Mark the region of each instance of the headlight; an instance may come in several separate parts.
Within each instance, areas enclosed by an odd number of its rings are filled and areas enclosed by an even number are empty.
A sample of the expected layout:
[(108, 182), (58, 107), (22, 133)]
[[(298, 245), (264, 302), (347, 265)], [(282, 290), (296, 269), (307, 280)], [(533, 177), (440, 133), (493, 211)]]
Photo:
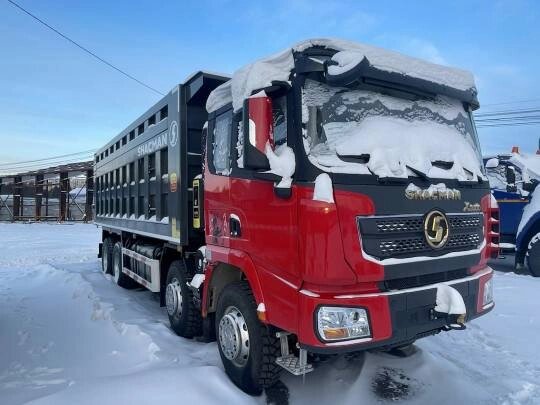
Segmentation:
[(346, 339), (367, 337), (371, 335), (369, 322), (366, 310), (360, 308), (326, 307), (323, 306), (318, 309), (317, 317), (318, 331), (321, 338), (328, 341), (342, 340)]
[(485, 282), (483, 292), (483, 299), (482, 303), (484, 308), (493, 302), (493, 278), (492, 278)]

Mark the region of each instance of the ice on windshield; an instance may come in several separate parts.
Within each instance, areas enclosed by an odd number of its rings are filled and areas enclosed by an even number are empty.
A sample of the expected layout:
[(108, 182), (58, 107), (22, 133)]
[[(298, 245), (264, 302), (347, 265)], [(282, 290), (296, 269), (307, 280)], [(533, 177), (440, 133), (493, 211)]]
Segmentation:
[(332, 87), (307, 79), (303, 94), (304, 145), (310, 161), (316, 166), (327, 172), (357, 174), (374, 174), (380, 177), (406, 178), (410, 176), (423, 175), (433, 178), (454, 179), (465, 181), (475, 181), (479, 177), (483, 178), (481, 157), (472, 123), (461, 102), (440, 95), (433, 99), (411, 100), (389, 96), (366, 90), (352, 90)]

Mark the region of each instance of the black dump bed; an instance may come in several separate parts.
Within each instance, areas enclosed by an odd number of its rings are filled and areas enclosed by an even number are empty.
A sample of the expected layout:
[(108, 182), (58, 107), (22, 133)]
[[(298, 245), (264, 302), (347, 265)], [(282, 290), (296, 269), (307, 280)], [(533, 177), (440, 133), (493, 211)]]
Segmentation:
[(210, 92), (229, 78), (199, 71), (190, 77), (184, 84), (180, 84), (98, 151), (95, 156), (95, 204), (96, 212), (95, 223), (105, 228), (126, 231), (183, 245), (189, 244), (190, 237), (194, 235), (189, 207), (192, 197), (190, 188), (193, 178), (201, 173), (201, 138), (203, 126), (207, 119), (206, 100)]

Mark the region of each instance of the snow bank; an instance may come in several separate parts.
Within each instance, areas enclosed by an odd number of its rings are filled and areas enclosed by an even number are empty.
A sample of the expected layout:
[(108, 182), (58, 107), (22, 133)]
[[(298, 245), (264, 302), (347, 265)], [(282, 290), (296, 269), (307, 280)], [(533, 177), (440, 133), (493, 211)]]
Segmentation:
[(266, 58), (261, 59), (238, 70), (234, 73), (232, 79), (218, 87), (209, 95), (206, 107), (208, 112), (212, 112), (227, 104), (232, 102), (234, 111), (238, 111), (242, 106), (243, 100), (249, 97), (253, 91), (272, 85), (272, 81), (290, 82), (291, 71), (294, 67), (293, 52), (299, 52), (314, 46), (320, 46), (338, 51), (332, 59), (337, 65), (329, 67), (329, 74), (341, 74), (356, 66), (362, 59), (367, 59), (371, 65), (380, 70), (396, 73), (436, 83), (460, 90), (470, 91), (476, 93), (474, 79), (471, 73), (464, 70), (442, 66), (407, 56), (396, 52), (358, 43), (335, 39), (312, 39), (297, 43), (290, 48)]

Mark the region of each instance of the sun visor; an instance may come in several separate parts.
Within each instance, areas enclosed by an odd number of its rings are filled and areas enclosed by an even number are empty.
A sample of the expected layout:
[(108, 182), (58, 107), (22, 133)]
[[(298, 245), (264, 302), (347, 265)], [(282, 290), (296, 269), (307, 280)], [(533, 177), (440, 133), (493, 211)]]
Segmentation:
[[(369, 85), (381, 87), (387, 87), (395, 90), (419, 94), (444, 95), (459, 100), (468, 104), (475, 110), (479, 107), (476, 88), (473, 81), (468, 83), (467, 71), (458, 71), (458, 76), (455, 69), (425, 62), (420, 65), (415, 59), (415, 66), (401, 65), (399, 69), (389, 68), (380, 64), (372, 62), (367, 56), (363, 56), (338, 52), (333, 58), (326, 63), (326, 80), (329, 85), (343, 87), (348, 87), (358, 85)], [(339, 58), (340, 54), (347, 56)]]

